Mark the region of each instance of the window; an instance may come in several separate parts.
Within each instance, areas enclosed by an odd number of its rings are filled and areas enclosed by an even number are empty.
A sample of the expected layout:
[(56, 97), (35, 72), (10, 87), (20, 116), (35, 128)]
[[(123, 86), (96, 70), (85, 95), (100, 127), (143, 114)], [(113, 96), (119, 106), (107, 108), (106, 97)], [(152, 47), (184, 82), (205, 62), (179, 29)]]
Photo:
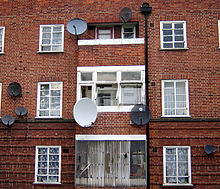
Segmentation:
[(123, 26), (122, 29), (122, 38), (125, 39), (129, 39), (137, 37), (136, 36), (135, 30), (135, 26)]
[(113, 27), (97, 27), (97, 39), (113, 39), (114, 38), (113, 35)]
[(1, 27), (0, 25), (0, 53), (4, 53), (4, 37), (5, 31), (5, 27)]
[(161, 32), (161, 48), (164, 49), (185, 49), (187, 48), (186, 33), (186, 22), (184, 21), (162, 21), (160, 22)]
[(40, 37), (39, 52), (61, 52), (63, 51), (64, 35), (64, 25), (41, 25), (40, 28)]
[(78, 67), (78, 82), (77, 99), (87, 97), (91, 99), (95, 102), (98, 107), (98, 111), (130, 111), (134, 104), (139, 104), (144, 103), (144, 66), (108, 66), (104, 67)]
[(61, 147), (59, 146), (36, 146), (36, 152), (35, 171), (35, 183), (54, 184), (60, 184), (61, 180), (60, 176), (61, 170)]
[(76, 185), (93, 186), (98, 186), (102, 187), (107, 186), (146, 186), (146, 153), (145, 151), (146, 147), (145, 142), (146, 136), (139, 135), (133, 138), (133, 135), (129, 136), (124, 135), (121, 136), (113, 135), (108, 138), (108, 136), (93, 135), (93, 139), (90, 135), (88, 138), (84, 135), (81, 140), (78, 134), (76, 137)]
[(38, 100), (37, 113), (37, 117), (48, 118), (60, 118), (62, 113), (62, 82), (41, 82), (39, 83), (38, 84)]
[(167, 146), (163, 148), (164, 168), (164, 184), (171, 185), (187, 185), (191, 184), (191, 164), (190, 155), (191, 157), (190, 147), (177, 147)]
[(189, 111), (188, 92), (188, 81), (186, 80), (163, 80), (162, 83), (162, 101), (163, 105), (162, 112), (163, 116), (168, 117), (174, 117), (189, 116)]

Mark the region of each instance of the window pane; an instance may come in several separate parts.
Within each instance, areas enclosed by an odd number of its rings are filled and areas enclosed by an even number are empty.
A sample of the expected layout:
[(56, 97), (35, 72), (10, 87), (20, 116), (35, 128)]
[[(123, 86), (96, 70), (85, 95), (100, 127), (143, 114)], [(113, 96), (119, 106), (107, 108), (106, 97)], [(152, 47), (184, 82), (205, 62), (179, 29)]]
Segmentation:
[(116, 81), (116, 72), (98, 72), (97, 75), (97, 80), (100, 81)]
[(47, 148), (39, 148), (38, 150), (38, 154), (47, 154), (48, 150)]
[(124, 33), (124, 37), (125, 39), (129, 39), (134, 38), (134, 34), (132, 33)]
[(43, 175), (41, 174), (47, 174), (47, 169), (38, 169), (38, 174), (39, 174)]
[(57, 46), (53, 45), (52, 47), (52, 51), (61, 51), (62, 50), (62, 46), (60, 45), (55, 45)]
[(97, 88), (98, 91), (96, 92), (98, 93), (97, 98), (97, 105), (100, 106), (115, 106), (117, 105), (116, 101), (117, 85), (98, 85)]
[(43, 30), (41, 31), (46, 32), (51, 32), (51, 27), (43, 27)]
[(172, 37), (173, 36), (164, 36), (163, 39), (164, 42), (168, 42), (173, 40)]
[(38, 158), (39, 161), (47, 161), (47, 155), (39, 155)]
[(49, 176), (49, 178), (48, 182), (58, 182), (58, 176)]
[(43, 39), (50, 39), (51, 37), (51, 33), (43, 33), (42, 36)]
[(177, 183), (177, 178), (175, 177), (167, 177), (166, 180), (167, 183)]
[(92, 72), (81, 72), (81, 81), (92, 81)]
[(120, 77), (122, 77), (122, 81), (137, 80), (141, 80), (141, 72), (122, 72), (122, 76)]
[(61, 83), (51, 83), (51, 89), (61, 89)]
[(37, 181), (40, 182), (47, 182), (47, 176), (37, 176)]
[(175, 41), (184, 41), (184, 37), (182, 36), (175, 36)]
[(180, 29), (178, 28), (183, 28), (183, 24), (181, 23), (178, 23), (174, 24), (174, 26), (175, 30), (176, 28)]
[(39, 110), (39, 116), (49, 116), (49, 110), (45, 111), (41, 110), (40, 112)]
[(138, 104), (142, 103), (141, 102), (141, 86), (130, 86), (122, 85), (121, 92), (121, 103), (125, 105)]
[(49, 39), (43, 39), (42, 42), (42, 44), (50, 44), (51, 42), (51, 40)]
[(92, 99), (92, 86), (81, 86), (81, 98), (87, 97), (88, 98)]
[(184, 48), (184, 43), (175, 43), (174, 46), (176, 48)]
[(189, 183), (189, 178), (187, 177), (182, 177), (178, 178), (178, 183), (181, 184), (185, 184)]
[(62, 31), (62, 27), (60, 26), (54, 26), (53, 28), (53, 32)]
[(174, 32), (175, 35), (183, 35), (183, 30), (179, 30), (175, 29)]
[(173, 43), (163, 43), (163, 48), (173, 48)]
[(172, 35), (173, 31), (172, 33), (172, 30), (163, 30), (163, 35)]
[(172, 28), (172, 24), (170, 23), (166, 23), (168, 24), (164, 23), (163, 26), (164, 29), (167, 29)]
[(41, 50), (44, 51), (50, 51), (51, 50), (51, 46), (42, 46)]
[(51, 110), (50, 113), (51, 111), (50, 116), (60, 116), (60, 111), (58, 110)]
[(51, 90), (51, 96), (60, 96), (61, 95), (61, 91), (59, 90)]

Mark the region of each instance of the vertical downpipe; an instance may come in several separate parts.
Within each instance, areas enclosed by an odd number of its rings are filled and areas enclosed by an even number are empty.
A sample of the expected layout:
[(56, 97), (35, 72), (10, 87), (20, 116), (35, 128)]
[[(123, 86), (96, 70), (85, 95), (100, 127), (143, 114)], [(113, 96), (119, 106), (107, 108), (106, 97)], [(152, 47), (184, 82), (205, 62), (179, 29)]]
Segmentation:
[[(146, 104), (149, 108), (149, 82), (148, 65), (148, 24), (147, 20), (148, 16), (152, 11), (152, 7), (147, 3), (143, 3), (141, 7), (141, 13), (144, 14), (145, 18), (145, 90), (146, 100)], [(146, 137), (147, 143), (147, 188), (150, 189), (150, 155), (149, 134), (149, 121), (146, 126), (146, 131), (147, 139)]]

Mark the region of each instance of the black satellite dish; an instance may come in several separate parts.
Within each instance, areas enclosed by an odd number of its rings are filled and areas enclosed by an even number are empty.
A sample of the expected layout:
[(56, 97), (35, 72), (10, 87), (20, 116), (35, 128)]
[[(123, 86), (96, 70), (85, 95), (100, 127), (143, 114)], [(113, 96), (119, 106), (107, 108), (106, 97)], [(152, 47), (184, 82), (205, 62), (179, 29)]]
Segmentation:
[(1, 118), (3, 119), (1, 119), (3, 124), (9, 127), (11, 127), (15, 121), (15, 120), (12, 116), (6, 115)]
[(84, 33), (87, 29), (87, 24), (84, 20), (77, 18), (70, 20), (67, 24), (67, 28), (68, 32), (74, 35), (79, 35)]
[(120, 12), (119, 16), (121, 21), (123, 22), (127, 22), (131, 20), (132, 14), (132, 12), (130, 8), (124, 7)]
[(132, 122), (137, 125), (144, 125), (148, 123), (151, 117), (151, 113), (149, 107), (146, 105), (141, 104), (137, 104), (132, 108), (131, 113), (131, 122)]
[(26, 108), (24, 107), (16, 107), (15, 109), (15, 113), (19, 116), (23, 116), (27, 114), (28, 112)]
[(13, 83), (10, 83), (7, 90), (8, 90), (9, 95), (11, 95), (13, 97), (21, 96), (22, 88), (21, 90), (21, 85), (20, 84), (16, 82), (11, 82)]
[(209, 155), (210, 155), (216, 152), (216, 147), (212, 145), (206, 145), (204, 148), (205, 153)]

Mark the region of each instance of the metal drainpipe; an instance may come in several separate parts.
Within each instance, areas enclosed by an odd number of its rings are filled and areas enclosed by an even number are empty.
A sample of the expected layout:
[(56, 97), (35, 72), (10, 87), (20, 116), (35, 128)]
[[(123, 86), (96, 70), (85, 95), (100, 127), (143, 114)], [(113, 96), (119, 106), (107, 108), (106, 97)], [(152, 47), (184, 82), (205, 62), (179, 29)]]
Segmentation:
[[(145, 90), (146, 100), (146, 104), (149, 108), (149, 82), (148, 65), (148, 33), (147, 28), (148, 30), (148, 24), (147, 20), (148, 16), (152, 11), (152, 7), (147, 3), (143, 3), (141, 7), (141, 13), (144, 14), (145, 18)], [(149, 121), (146, 126), (146, 131), (147, 149), (147, 188), (150, 189), (150, 153), (149, 146), (150, 148), (149, 141)]]

